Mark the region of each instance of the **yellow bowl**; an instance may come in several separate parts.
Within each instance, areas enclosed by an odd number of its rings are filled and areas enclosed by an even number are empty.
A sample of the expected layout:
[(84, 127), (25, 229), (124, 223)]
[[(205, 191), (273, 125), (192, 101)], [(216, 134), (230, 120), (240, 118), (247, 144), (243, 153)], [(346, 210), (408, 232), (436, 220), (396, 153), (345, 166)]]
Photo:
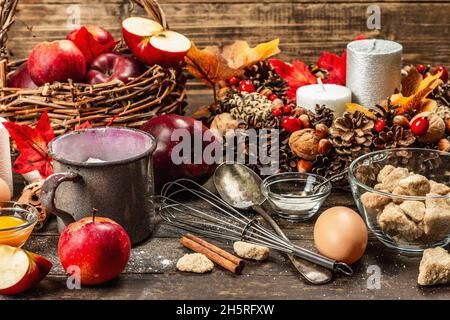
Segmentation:
[(32, 231), (38, 220), (39, 214), (36, 208), (30, 205), (7, 201), (9, 202), (0, 202), (0, 244), (13, 246), (16, 247), (21, 247), (28, 239)]

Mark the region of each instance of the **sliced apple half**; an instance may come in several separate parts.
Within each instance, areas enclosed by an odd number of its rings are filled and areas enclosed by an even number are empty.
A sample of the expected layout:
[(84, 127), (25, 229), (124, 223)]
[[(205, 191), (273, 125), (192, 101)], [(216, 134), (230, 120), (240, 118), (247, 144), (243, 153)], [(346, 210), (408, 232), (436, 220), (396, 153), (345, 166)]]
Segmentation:
[(43, 279), (48, 273), (52, 267), (52, 263), (43, 257), (19, 248), (4, 245), (0, 245), (0, 294), (12, 295), (21, 293), (28, 290), (33, 287)]
[(189, 39), (183, 35), (177, 32), (169, 30), (165, 30), (160, 24), (153, 20), (140, 17), (131, 17), (124, 20), (122, 24), (122, 34), (127, 45), (136, 57), (142, 62), (149, 65), (157, 64), (166, 67), (173, 67), (179, 65), (191, 47), (191, 43)]

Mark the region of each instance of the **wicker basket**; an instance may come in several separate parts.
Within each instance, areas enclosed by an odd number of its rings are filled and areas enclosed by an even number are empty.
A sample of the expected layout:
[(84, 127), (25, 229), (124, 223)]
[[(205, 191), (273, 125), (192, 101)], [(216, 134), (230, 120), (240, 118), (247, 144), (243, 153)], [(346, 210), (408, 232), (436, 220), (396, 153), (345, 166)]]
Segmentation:
[[(18, 61), (9, 63), (4, 58), (0, 63), (0, 116), (21, 124), (35, 124), (43, 112), (47, 110), (56, 135), (64, 133), (87, 121), (94, 127), (109, 125), (117, 125), (138, 128), (150, 119), (160, 114), (176, 113), (182, 115), (186, 104), (186, 80), (181, 69), (166, 68), (156, 65), (149, 67), (144, 74), (126, 84), (116, 81), (94, 85), (78, 83), (58, 83), (48, 84), (35, 89), (26, 89), (10, 88), (6, 86), (8, 76), (25, 61)], [(163, 19), (162, 23), (166, 24), (164, 15), (156, 1), (140, 0), (137, 3), (143, 6), (151, 14), (155, 16), (155, 12), (149, 10), (150, 4), (152, 9), (157, 8), (157, 19)]]

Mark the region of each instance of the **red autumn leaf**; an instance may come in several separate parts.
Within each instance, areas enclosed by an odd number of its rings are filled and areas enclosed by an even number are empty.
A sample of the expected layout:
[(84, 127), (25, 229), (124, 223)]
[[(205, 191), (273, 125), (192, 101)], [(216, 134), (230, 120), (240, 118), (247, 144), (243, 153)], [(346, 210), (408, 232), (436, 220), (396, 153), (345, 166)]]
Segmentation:
[(292, 64), (286, 63), (278, 59), (270, 59), (269, 61), (275, 72), (287, 82), (290, 88), (286, 95), (291, 100), (295, 101), (296, 97), (296, 92), (299, 87), (306, 85), (313, 84), (317, 83), (317, 79), (310, 71), (306, 64), (299, 60), (294, 60)]
[(20, 125), (9, 121), (4, 124), (10, 135), (14, 140), (20, 153), (14, 164), (14, 171), (21, 174), (25, 174), (35, 170), (38, 170), (41, 176), (45, 178), (52, 174), (52, 160), (48, 153), (48, 144), (54, 137), (54, 132), (52, 128), (48, 117), (48, 113), (44, 112), (38, 122), (34, 129), (27, 125)]
[(92, 126), (90, 122), (89, 121), (85, 121), (85, 122), (76, 126), (75, 127), (75, 131), (79, 130), (92, 128)]
[(328, 71), (328, 77), (322, 80), (325, 83), (336, 84), (341, 85), (345, 85), (346, 81), (346, 61), (347, 53), (345, 50), (341, 56), (330, 53), (324, 51), (318, 60), (317, 64), (319, 68), (322, 68)]
[(91, 32), (83, 25), (81, 28), (74, 32), (71, 39), (81, 51), (89, 64), (98, 56), (104, 53), (107, 53), (112, 51), (119, 41), (112, 40), (108, 42), (103, 44), (99, 42)]
[[(325, 83), (342, 85), (346, 85), (346, 66), (347, 52), (348, 51), (344, 50), (342, 56), (341, 56), (323, 51), (322, 55), (319, 58), (317, 64), (319, 68), (322, 68), (328, 71), (328, 76), (322, 81)], [(362, 40), (367, 38), (363, 33), (355, 38), (355, 41)]]

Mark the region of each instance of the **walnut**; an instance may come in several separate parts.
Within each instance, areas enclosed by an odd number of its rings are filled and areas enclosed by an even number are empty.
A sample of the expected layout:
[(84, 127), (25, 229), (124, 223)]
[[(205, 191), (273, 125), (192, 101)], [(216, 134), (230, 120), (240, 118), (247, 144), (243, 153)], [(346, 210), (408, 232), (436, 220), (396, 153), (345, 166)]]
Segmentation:
[(214, 118), (210, 126), (210, 129), (219, 133), (219, 135), (224, 136), (228, 130), (233, 130), (237, 128), (239, 124), (238, 120), (234, 119), (230, 113), (221, 113)]
[(423, 135), (418, 138), (421, 143), (428, 144), (432, 144), (438, 142), (442, 138), (443, 138), (445, 134), (445, 130), (446, 126), (444, 120), (435, 113), (427, 112), (422, 112), (414, 117), (411, 121), (412, 124), (416, 118), (422, 117), (426, 117), (429, 122), (429, 126), (427, 132)]
[(318, 152), (318, 146), (320, 139), (316, 134), (314, 129), (309, 128), (307, 129), (299, 130), (292, 133), (289, 139), (289, 145), (292, 151), (299, 157), (308, 160), (312, 161), (316, 159)]

